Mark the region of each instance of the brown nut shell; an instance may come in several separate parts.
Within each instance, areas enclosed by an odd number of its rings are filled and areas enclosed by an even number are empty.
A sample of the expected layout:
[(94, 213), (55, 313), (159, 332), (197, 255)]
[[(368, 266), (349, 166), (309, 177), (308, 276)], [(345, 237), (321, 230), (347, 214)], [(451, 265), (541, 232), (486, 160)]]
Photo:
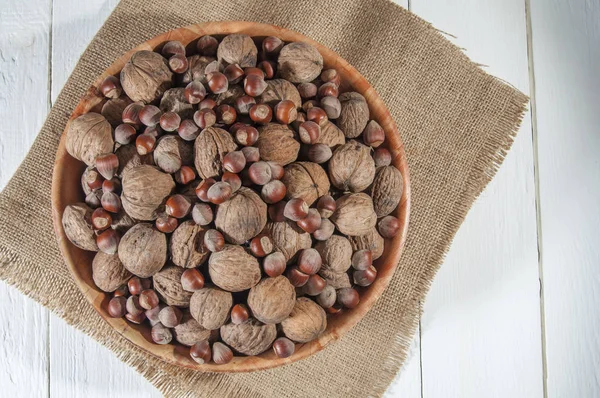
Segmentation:
[(330, 121), (326, 121), (321, 127), (321, 131), (319, 136), (315, 143), (327, 144), (330, 148), (335, 148), (346, 143), (344, 134), (335, 124)]
[(288, 126), (275, 123), (270, 123), (258, 128), (259, 133), (259, 137), (255, 145), (259, 149), (261, 160), (268, 161), (273, 161), (283, 166), (293, 162), (297, 159), (300, 147), (300, 143), (294, 138), (294, 131)]
[(360, 236), (368, 234), (375, 225), (377, 221), (377, 217), (374, 211), (371, 197), (364, 193), (346, 194), (336, 201), (337, 209), (330, 218), (340, 232), (349, 236)]
[(250, 290), (247, 303), (252, 311), (253, 316), (263, 323), (272, 324), (276, 324), (287, 318), (290, 314), (295, 304), (296, 296), (295, 289), (285, 276), (276, 276), (278, 277), (264, 279)]
[(269, 222), (266, 227), (266, 229), (271, 236), (276, 251), (280, 252), (284, 255), (286, 262), (290, 262), (295, 256), (299, 250), (303, 249), (310, 248), (312, 244), (311, 235), (297, 227), (295, 223), (288, 221), (283, 221), (281, 222)]
[(394, 211), (400, 202), (403, 191), (403, 182), (401, 173), (395, 166), (384, 166), (379, 168), (378, 167), (371, 189), (371, 193), (373, 200), (373, 206), (378, 218), (388, 215)]
[(173, 74), (169, 68), (167, 60), (158, 53), (144, 50), (133, 54), (130, 59), (121, 71), (120, 79), (123, 89), (129, 98), (135, 101), (142, 101), (149, 104), (159, 97), (173, 85)]
[(364, 250), (368, 250), (372, 252), (372, 259), (374, 260), (378, 258), (383, 254), (384, 248), (384, 239), (379, 233), (376, 228), (372, 228), (371, 231), (364, 235), (358, 236), (348, 236), (349, 241), (352, 246), (353, 251)]
[(173, 334), (176, 341), (186, 346), (192, 346), (198, 342), (210, 339), (211, 331), (203, 327), (192, 317), (190, 313), (185, 311), (179, 324), (173, 328)]
[(327, 283), (327, 285), (332, 287), (336, 289), (346, 288), (350, 288), (352, 286), (350, 280), (348, 273), (344, 272), (339, 273), (328, 269), (320, 269), (319, 274)]
[(313, 46), (307, 43), (301, 42), (294, 42), (284, 46), (281, 51), (278, 58), (278, 65), (277, 69), (280, 76), (294, 83), (307, 83), (312, 81), (319, 77), (323, 68), (323, 58), (317, 49)]
[(153, 285), (155, 290), (163, 302), (170, 306), (174, 306), (183, 308), (188, 307), (193, 293), (184, 290), (181, 281), (181, 275), (185, 272), (183, 268), (171, 265), (167, 265), (153, 276)]
[(217, 56), (220, 63), (225, 66), (231, 64), (238, 64), (241, 68), (251, 67), (255, 67), (257, 63), (257, 58), (258, 50), (251, 37), (244, 34), (230, 34), (224, 38), (219, 45), (217, 51)]
[(194, 161), (193, 147), (179, 136), (173, 135), (165, 135), (159, 139), (153, 152), (154, 160), (155, 164), (166, 173), (174, 173), (180, 169), (184, 165), (191, 165)]
[(66, 147), (67, 151), (70, 155), (92, 167), (95, 165), (96, 159), (99, 155), (113, 152), (114, 141), (112, 135), (112, 128), (109, 122), (100, 114), (91, 112), (84, 114), (69, 122), (66, 134)]
[(74, 203), (76, 204), (66, 206), (62, 218), (62, 222), (63, 228), (68, 239), (76, 246), (84, 250), (93, 251), (98, 251), (98, 247), (96, 242), (96, 238), (91, 220), (93, 210), (84, 203)]
[(369, 110), (368, 105), (364, 97), (360, 94), (356, 92), (347, 92), (340, 95), (339, 97), (341, 108), (340, 116), (336, 120), (338, 126), (344, 133), (347, 138), (356, 138), (363, 132), (369, 120)]
[(317, 304), (313, 301), (304, 297), (296, 299), (296, 303), (289, 317), (281, 322), (282, 329), (285, 336), (294, 341), (301, 343), (306, 343), (315, 339), (325, 331), (327, 325), (326, 314), (322, 307)]
[(115, 153), (117, 156), (119, 161), (118, 176), (122, 176), (126, 171), (132, 168), (142, 165), (148, 165), (153, 166), (154, 162), (152, 154), (143, 155), (139, 155), (139, 154), (135, 145), (123, 145), (117, 149)]
[(213, 330), (218, 329), (224, 325), (228, 318), (230, 310), (233, 304), (233, 299), (231, 293), (222, 290), (217, 288), (209, 287), (206, 287), (193, 293), (190, 303), (190, 312), (193, 318), (203, 327), (209, 330)]
[(221, 175), (223, 171), (222, 164), (225, 154), (236, 150), (237, 146), (233, 140), (232, 136), (225, 130), (215, 127), (210, 127), (201, 131), (194, 144), (194, 163), (200, 177), (203, 179), (214, 177)]
[(375, 173), (375, 165), (373, 159), (370, 154), (370, 148), (356, 141), (352, 140), (347, 143), (339, 147), (334, 151), (329, 163), (329, 176), (332, 184), (337, 188), (343, 191), (360, 192), (370, 186), (374, 179)]
[(187, 58), (188, 62), (188, 70), (184, 73), (179, 76), (179, 79), (182, 85), (186, 85), (193, 81), (198, 81), (205, 85), (207, 84), (206, 75), (206, 68), (211, 62), (215, 61), (215, 58), (210, 56), (193, 55)]
[(95, 256), (92, 262), (92, 277), (96, 286), (105, 292), (113, 292), (126, 283), (133, 276), (129, 271), (125, 269), (117, 254), (107, 254), (99, 251)]
[(169, 246), (171, 255), (171, 259), (174, 264), (183, 268), (195, 268), (204, 263), (208, 258), (210, 253), (203, 244), (205, 229), (191, 220), (188, 220), (179, 225), (173, 233), (171, 237)]
[(257, 98), (258, 103), (266, 103), (273, 107), (281, 101), (286, 100), (292, 101), (297, 109), (301, 108), (302, 102), (299, 92), (295, 85), (284, 79), (275, 79), (273, 80), (267, 80), (267, 87), (263, 93)]
[(285, 167), (285, 173), (282, 181), (285, 185), (287, 190), (286, 195), (286, 199), (299, 198), (303, 199), (309, 207), (320, 197), (328, 193), (330, 186), (329, 180), (325, 171), (320, 165), (310, 162), (295, 162)]
[(158, 216), (158, 211), (175, 186), (175, 183), (171, 175), (162, 172), (153, 166), (145, 165), (132, 167), (123, 172), (122, 181), (122, 190), (121, 199), (122, 205), (128, 215), (135, 219), (142, 220), (155, 220)]
[(220, 334), (223, 341), (236, 351), (246, 355), (257, 355), (269, 349), (277, 336), (276, 326), (273, 324), (264, 324), (255, 319), (251, 318), (240, 324), (229, 323), (220, 327)]
[(118, 254), (121, 261), (127, 270), (138, 277), (145, 278), (152, 276), (162, 269), (167, 259), (167, 240), (164, 234), (153, 228), (153, 225), (148, 223), (139, 223), (132, 227), (124, 234), (119, 243)]
[(218, 230), (222, 232), (227, 241), (236, 244), (241, 244), (259, 234), (263, 229), (267, 221), (267, 206), (257, 194), (249, 188), (242, 187), (234, 193), (230, 199), (217, 207), (215, 219), (215, 225)]
[(260, 281), (261, 276), (261, 272), (259, 264), (255, 257), (247, 253), (243, 247), (234, 245), (225, 245), (222, 250), (211, 254), (208, 263), (209, 274), (214, 284), (227, 291), (234, 292), (238, 292), (252, 288)]
[(348, 239), (345, 237), (337, 235), (332, 235), (328, 240), (318, 243), (315, 248), (321, 256), (322, 260), (322, 265), (321, 269), (328, 270), (338, 273), (342, 273), (348, 270), (351, 265), (351, 258), (353, 253), (351, 245)]

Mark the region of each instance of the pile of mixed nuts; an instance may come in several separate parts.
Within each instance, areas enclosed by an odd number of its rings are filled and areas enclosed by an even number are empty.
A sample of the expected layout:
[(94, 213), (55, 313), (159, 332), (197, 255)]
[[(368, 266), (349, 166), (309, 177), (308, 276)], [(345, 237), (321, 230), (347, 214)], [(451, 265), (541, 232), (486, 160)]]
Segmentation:
[(66, 143), (68, 153), (88, 166), (80, 179), (86, 202), (66, 206), (62, 220), (66, 236), (78, 248), (97, 252), (92, 264), (93, 280), (100, 290), (114, 294), (106, 308), (111, 317), (123, 317), (136, 324), (149, 321), (153, 341), (160, 345), (176, 341), (190, 348), (190, 356), (199, 363), (228, 363), (235, 354), (258, 355), (272, 347), (278, 357), (292, 356), (296, 343), (308, 343), (326, 330), (327, 316), (359, 305), (359, 290), (372, 284), (378, 273), (372, 262), (383, 254), (385, 238), (392, 238), (399, 230), (399, 220), (390, 214), (399, 206), (404, 182), (384, 144), (385, 131), (370, 115), (366, 99), (358, 92), (340, 92), (340, 76), (335, 69), (323, 69), (323, 58), (314, 46), (301, 42), (285, 43), (273, 36), (257, 42), (245, 34), (231, 34), (220, 40), (206, 35), (186, 48), (178, 41), (166, 42), (158, 52), (136, 51), (118, 76), (109, 76), (98, 87), (105, 99), (100, 113), (89, 112), (69, 122)]

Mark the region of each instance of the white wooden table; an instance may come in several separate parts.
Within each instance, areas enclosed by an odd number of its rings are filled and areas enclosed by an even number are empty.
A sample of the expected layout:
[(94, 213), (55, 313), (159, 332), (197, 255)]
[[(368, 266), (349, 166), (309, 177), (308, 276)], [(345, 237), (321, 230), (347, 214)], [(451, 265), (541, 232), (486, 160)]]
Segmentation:
[[(600, 1), (594, 0), (400, 0), (396, 1), (457, 38), (453, 39), (472, 59), (531, 96), (531, 112), (527, 114), (513, 148), (496, 177), (476, 203), (457, 236), (423, 306), (424, 315), (408, 361), (388, 392), (389, 397), (600, 397), (600, 310), (600, 236), (597, 229), (600, 225), (600, 76)], [(5, 185), (27, 152), (54, 101), (83, 50), (118, 0), (2, 0), (0, 6), (0, 188)], [(0, 281), (0, 395), (8, 397), (159, 397), (159, 392), (133, 370), (121, 363), (107, 350)]]

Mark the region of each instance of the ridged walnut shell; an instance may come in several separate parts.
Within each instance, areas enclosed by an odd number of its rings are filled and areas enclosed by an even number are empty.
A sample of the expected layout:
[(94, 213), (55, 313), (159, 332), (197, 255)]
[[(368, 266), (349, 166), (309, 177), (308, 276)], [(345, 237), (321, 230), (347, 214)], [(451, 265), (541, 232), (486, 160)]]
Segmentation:
[(346, 143), (344, 134), (333, 122), (328, 121), (321, 126), (321, 132), (318, 139), (317, 139), (316, 143), (320, 143), (328, 145), (331, 148), (335, 148)]
[(342, 236), (336, 235), (332, 235), (328, 240), (318, 243), (315, 248), (321, 256), (322, 261), (322, 265), (321, 269), (330, 270), (337, 273), (341, 273), (346, 271), (350, 268), (353, 251), (350, 243), (348, 239)]
[(285, 79), (295, 83), (307, 83), (313, 81), (320, 75), (323, 68), (323, 58), (317, 49), (311, 45), (303, 42), (294, 42), (284, 46), (281, 50), (278, 59), (278, 74)]
[(283, 100), (289, 100), (293, 102), (296, 108), (301, 108), (302, 102), (298, 89), (290, 82), (284, 79), (274, 79), (272, 80), (267, 80), (267, 87), (263, 93), (257, 98), (257, 102), (262, 103), (266, 103), (273, 107), (279, 102)]
[(378, 218), (384, 217), (394, 211), (400, 202), (403, 191), (403, 182), (401, 173), (395, 166), (384, 166), (379, 168), (378, 168), (371, 188), (371, 192), (375, 212)]
[(250, 290), (247, 302), (252, 312), (253, 316), (263, 323), (270, 324), (277, 324), (289, 316), (295, 304), (296, 297), (295, 288), (284, 275), (276, 277), (264, 279)]
[(209, 330), (213, 330), (218, 329), (225, 324), (229, 316), (230, 310), (233, 304), (233, 299), (231, 293), (212, 287), (205, 287), (193, 293), (190, 303), (190, 312), (193, 318), (203, 327)]
[(122, 205), (128, 215), (139, 220), (154, 220), (157, 218), (159, 209), (175, 187), (175, 183), (171, 175), (162, 172), (150, 165), (139, 165), (141, 166), (132, 167), (124, 171), (122, 177), (122, 190), (121, 199)]
[(215, 219), (215, 225), (217, 229), (221, 231), (228, 242), (237, 244), (241, 244), (249, 240), (259, 234), (263, 229), (267, 222), (267, 206), (257, 194), (249, 188), (241, 187), (233, 195), (230, 199), (217, 207)]
[(203, 244), (205, 229), (195, 223), (194, 221), (189, 220), (180, 224), (173, 233), (170, 240), (170, 247), (171, 259), (174, 264), (183, 268), (195, 268), (202, 264), (208, 259), (210, 253)]
[(121, 261), (127, 270), (138, 277), (145, 278), (152, 276), (162, 269), (167, 259), (167, 240), (165, 234), (153, 228), (153, 225), (148, 223), (139, 223), (129, 229), (123, 236), (120, 241), (118, 249), (118, 254)]
[(164, 57), (157, 53), (143, 50), (133, 54), (130, 59), (121, 71), (120, 79), (123, 89), (129, 98), (135, 101), (142, 101), (149, 104), (158, 98), (173, 85), (173, 74), (170, 69), (167, 61)]
[(220, 63), (225, 66), (232, 64), (238, 64), (241, 68), (251, 67), (255, 67), (257, 63), (257, 58), (258, 50), (251, 37), (244, 34), (230, 34), (224, 38), (219, 45), (217, 51), (217, 56)]
[(84, 250), (93, 251), (98, 251), (98, 247), (96, 241), (96, 236), (91, 222), (91, 218), (93, 211), (86, 203), (76, 203), (75, 204), (66, 206), (62, 218), (62, 222), (63, 228), (68, 239), (77, 247)]
[(243, 247), (234, 245), (225, 245), (221, 251), (212, 253), (208, 262), (209, 274), (213, 283), (224, 290), (232, 292), (238, 292), (250, 289), (256, 285), (260, 280), (261, 276), (261, 272), (259, 264), (255, 257), (247, 253)]
[(91, 112), (84, 114), (69, 122), (66, 134), (66, 149), (69, 154), (89, 166), (95, 166), (96, 161), (96, 157), (102, 154), (113, 152), (114, 143), (112, 133), (112, 128), (109, 122), (100, 114)]
[(352, 246), (353, 251), (364, 250), (370, 250), (372, 253), (372, 259), (374, 260), (379, 258), (383, 254), (384, 248), (384, 241), (383, 237), (379, 234), (376, 228), (372, 228), (370, 232), (364, 235), (358, 236), (348, 236), (348, 240), (349, 240)]
[(331, 182), (335, 187), (343, 191), (360, 192), (370, 186), (374, 179), (376, 169), (373, 159), (370, 154), (370, 148), (356, 141), (352, 140), (347, 143), (339, 147), (334, 151), (329, 163), (329, 174)]
[(356, 138), (363, 132), (369, 120), (369, 110), (368, 105), (364, 97), (360, 94), (356, 92), (347, 92), (340, 95), (339, 98), (341, 105), (341, 111), (340, 115), (336, 121), (338, 126), (344, 133), (347, 138)]
[(142, 165), (148, 165), (153, 166), (154, 162), (152, 153), (140, 156), (135, 145), (129, 144), (131, 145), (125, 145), (118, 148), (115, 153), (117, 156), (119, 162), (118, 175), (120, 177), (128, 170), (135, 167)]
[(364, 193), (346, 194), (336, 201), (337, 209), (330, 218), (340, 232), (349, 236), (360, 236), (368, 234), (375, 225), (377, 221), (377, 217), (374, 211), (371, 197)]
[(173, 328), (173, 334), (176, 341), (186, 346), (191, 346), (198, 342), (210, 339), (211, 331), (203, 327), (192, 317), (190, 313), (186, 311), (183, 315), (181, 322)]
[(273, 161), (283, 166), (296, 161), (300, 147), (300, 143), (294, 138), (294, 131), (288, 126), (275, 123), (271, 123), (258, 128), (259, 133), (259, 137), (255, 145), (259, 150), (260, 158), (265, 161)]
[(180, 169), (184, 165), (192, 165), (194, 161), (194, 153), (193, 146), (189, 143), (185, 141), (180, 137), (176, 135), (165, 135), (158, 140), (153, 154), (155, 164), (166, 173), (174, 173)]
[(220, 334), (223, 341), (237, 352), (247, 355), (258, 355), (270, 348), (277, 335), (276, 325), (272, 324), (264, 324), (255, 319), (251, 318), (240, 324), (229, 323), (220, 327)]
[(272, 238), (275, 250), (282, 253), (288, 263), (293, 259), (299, 250), (312, 247), (312, 240), (310, 234), (302, 230), (293, 223), (288, 221), (284, 221), (282, 222), (269, 222), (265, 228)]
[(98, 252), (95, 256), (92, 263), (92, 277), (97, 287), (105, 292), (113, 292), (128, 281), (133, 275), (124, 267), (117, 254), (107, 254), (103, 252)]
[(204, 179), (221, 175), (223, 171), (222, 166), (223, 157), (229, 152), (236, 150), (237, 146), (233, 140), (232, 136), (226, 131), (220, 128), (214, 127), (203, 129), (196, 139), (194, 145), (194, 163), (200, 177)]
[(193, 81), (198, 81), (204, 84), (208, 83), (207, 82), (205, 70), (207, 65), (216, 60), (214, 57), (202, 56), (198, 55), (194, 55), (187, 58), (188, 62), (188, 70), (182, 74), (179, 78), (182, 85), (184, 86)]
[(193, 105), (188, 103), (185, 96), (185, 88), (179, 87), (167, 90), (163, 95), (160, 102), (160, 110), (164, 113), (168, 112), (172, 112), (176, 113), (180, 116), (182, 120), (186, 119), (190, 119), (193, 117), (194, 111)]
[(301, 198), (310, 206), (320, 197), (328, 193), (330, 188), (329, 179), (324, 169), (318, 164), (310, 162), (296, 162), (286, 166), (284, 176), (281, 181), (285, 184), (287, 190), (286, 195), (287, 199), (296, 198)]
[(181, 281), (181, 277), (185, 269), (172, 265), (167, 265), (153, 276), (153, 284), (154, 288), (163, 301), (168, 305), (180, 307), (184, 308), (189, 306), (191, 297), (193, 293), (184, 290)]
[(326, 314), (322, 307), (317, 304), (313, 301), (304, 297), (296, 299), (296, 303), (289, 317), (281, 322), (282, 329), (285, 336), (294, 341), (301, 343), (306, 343), (315, 339), (325, 330), (327, 325)]
[(322, 268), (319, 272), (319, 275), (325, 279), (328, 286), (332, 286), (335, 289), (348, 288), (352, 287), (348, 273), (344, 272), (339, 273), (334, 271)]

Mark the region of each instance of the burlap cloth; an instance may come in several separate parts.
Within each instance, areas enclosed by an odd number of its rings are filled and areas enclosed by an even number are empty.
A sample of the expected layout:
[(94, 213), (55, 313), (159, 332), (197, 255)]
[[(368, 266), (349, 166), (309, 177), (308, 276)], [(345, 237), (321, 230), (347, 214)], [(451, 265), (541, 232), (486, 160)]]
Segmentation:
[[(365, 1), (359, 0), (245, 1), (237, 0), (122, 0), (86, 50), (60, 95), (30, 152), (0, 197), (0, 278), (13, 285), (113, 351), (121, 360), (132, 366), (168, 397), (361, 397), (382, 395), (400, 368), (418, 323), (420, 303), (423, 299), (451, 241), (472, 203), (493, 176), (511, 145), (526, 107), (526, 96), (484, 72), (429, 24), (386, 0)], [(281, 368), (244, 374), (213, 374), (196, 372), (168, 365), (141, 351), (109, 328), (82, 296), (61, 258), (52, 228), (50, 198), (52, 168), (59, 137), (73, 108), (94, 79), (121, 54), (152, 37), (170, 29), (201, 21), (246, 20), (276, 24), (305, 34), (334, 50), (356, 67), (372, 84), (386, 103), (397, 123), (406, 148), (412, 183), (412, 211), (405, 250), (392, 282), (368, 315), (342, 339), (308, 359)]]

